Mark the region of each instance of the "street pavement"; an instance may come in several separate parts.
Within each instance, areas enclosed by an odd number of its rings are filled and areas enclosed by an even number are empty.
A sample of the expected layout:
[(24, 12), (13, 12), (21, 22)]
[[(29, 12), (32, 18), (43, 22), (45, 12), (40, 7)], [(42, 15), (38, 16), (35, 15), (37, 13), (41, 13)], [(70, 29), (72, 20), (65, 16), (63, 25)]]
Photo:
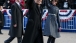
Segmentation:
[[(60, 32), (61, 37), (56, 39), (55, 43), (76, 43), (76, 33), (74, 32)], [(4, 30), (3, 28), (2, 33), (3, 31), (3, 35), (0, 34), (0, 43), (4, 43), (4, 41), (10, 36), (8, 34), (9, 30)], [(48, 37), (47, 36), (43, 36), (44, 38), (44, 43), (48, 43), (47, 42)], [(17, 43), (17, 38), (16, 38), (10, 43)]]

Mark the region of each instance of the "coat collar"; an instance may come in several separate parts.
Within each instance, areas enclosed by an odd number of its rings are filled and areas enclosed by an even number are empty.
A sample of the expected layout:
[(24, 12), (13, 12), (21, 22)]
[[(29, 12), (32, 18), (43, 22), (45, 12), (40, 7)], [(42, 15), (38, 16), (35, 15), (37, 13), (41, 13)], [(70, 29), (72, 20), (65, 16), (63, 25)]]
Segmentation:
[(22, 11), (21, 5), (20, 7), (15, 1), (16, 6)]

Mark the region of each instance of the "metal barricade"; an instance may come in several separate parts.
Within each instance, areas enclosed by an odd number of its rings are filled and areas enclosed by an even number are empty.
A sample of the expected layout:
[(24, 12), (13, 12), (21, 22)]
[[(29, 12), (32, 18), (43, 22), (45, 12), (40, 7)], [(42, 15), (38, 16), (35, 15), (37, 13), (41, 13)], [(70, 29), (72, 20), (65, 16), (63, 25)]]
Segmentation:
[[(74, 16), (70, 16), (71, 18), (69, 19), (68, 17), (67, 19), (65, 18), (65, 19), (63, 19), (64, 17), (65, 12), (63, 12), (62, 11), (60, 12), (61, 13), (61, 16), (60, 17), (61, 17), (60, 19), (61, 19), (60, 24), (61, 24), (62, 30), (73, 30), (76, 31), (76, 13), (74, 14)], [(4, 27), (8, 27), (8, 30), (11, 25), (11, 19), (10, 16), (8, 14), (11, 14), (9, 13), (10, 10), (7, 10), (8, 12), (4, 14), (4, 17), (5, 17), (5, 24), (4, 24)], [(24, 29), (26, 28), (27, 20), (29, 19), (25, 15), (23, 19), (23, 27)], [(44, 25), (45, 25), (45, 20), (44, 21), (42, 21), (42, 29), (44, 29)], [(72, 13), (74, 13), (75, 12), (75, 10), (69, 10), (70, 13), (72, 11), (71, 15), (73, 15)], [(65, 16), (66, 18), (67, 16)], [(62, 20), (64, 20), (63, 22)], [(62, 14), (63, 14), (63, 17)], [(42, 16), (45, 17), (45, 16)], [(6, 28), (3, 28), (6, 29)], [(25, 13), (25, 11), (24, 12)], [(47, 14), (47, 13), (46, 14)], [(68, 16), (69, 16), (69, 15)]]
[(4, 15), (5, 21), (4, 27), (10, 27), (11, 22), (11, 18), (7, 15)]
[[(4, 27), (10, 27), (11, 25), (11, 17), (7, 16), (9, 15), (4, 15), (5, 19), (5, 22)], [(23, 20), (23, 28), (26, 28), (26, 26), (28, 18), (24, 17)]]
[(76, 16), (74, 16), (68, 20), (64, 19), (66, 20), (64, 21), (59, 22), (61, 23), (61, 26), (63, 30), (76, 30)]

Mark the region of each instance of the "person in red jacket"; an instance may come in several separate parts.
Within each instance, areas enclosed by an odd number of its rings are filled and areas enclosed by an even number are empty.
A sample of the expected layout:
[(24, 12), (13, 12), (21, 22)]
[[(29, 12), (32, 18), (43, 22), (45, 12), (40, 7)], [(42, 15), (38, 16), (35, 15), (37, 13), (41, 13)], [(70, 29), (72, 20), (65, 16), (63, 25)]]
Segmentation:
[[(25, 3), (24, 0), (21, 0), (20, 4), (21, 4), (22, 9), (26, 8), (25, 7)], [(11, 5), (16, 1), (14, 0), (9, 0)]]
[(15, 1), (16, 0), (9, 0), (12, 5)]
[(22, 9), (26, 8), (25, 7), (25, 3), (24, 0), (21, 0), (20, 4), (21, 4)]

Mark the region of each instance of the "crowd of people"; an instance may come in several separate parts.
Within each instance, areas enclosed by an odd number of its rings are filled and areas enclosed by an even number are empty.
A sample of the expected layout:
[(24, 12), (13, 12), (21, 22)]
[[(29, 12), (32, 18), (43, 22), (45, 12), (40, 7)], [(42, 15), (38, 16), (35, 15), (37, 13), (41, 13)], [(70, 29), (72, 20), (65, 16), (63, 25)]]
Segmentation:
[(76, 9), (76, 0), (59, 0), (58, 5), (59, 8), (62, 9)]
[[(61, 29), (59, 15), (59, 9), (70, 9), (74, 7), (70, 7), (74, 4), (70, 4), (68, 0), (62, 1), (64, 0), (27, 0), (27, 2), (23, 0), (0, 0), (0, 5), (1, 3), (0, 8), (0, 18), (1, 16), (0, 21), (0, 34), (2, 34), (1, 29), (3, 26), (3, 14), (1, 10), (4, 8), (7, 9), (11, 9), (11, 25), (9, 31), (9, 35), (10, 37), (3, 42), (5, 43), (9, 43), (16, 37), (17, 37), (18, 43), (44, 43), (43, 40), (43, 36), (48, 36), (49, 37), (47, 43), (55, 43), (55, 39), (60, 37), (59, 31), (60, 33)], [(23, 15), (22, 8), (25, 9), (25, 5), (27, 9), (29, 9), (28, 13), (26, 15), (28, 19), (26, 26), (25, 34), (23, 31)], [(43, 9), (47, 9), (48, 11), (48, 12), (45, 24), (44, 31), (43, 33), (42, 31), (42, 19), (43, 11), (42, 13)], [(23, 35), (23, 39), (22, 37)]]
[[(76, 9), (76, 0), (59, 0), (57, 4), (58, 8), (61, 9)], [(6, 0), (4, 4), (4, 8), (6, 9), (10, 9), (12, 4), (16, 1), (14, 0)], [(21, 0), (21, 2), (20, 2), (23, 9), (25, 8), (26, 4), (26, 0)]]
[[(4, 9), (10, 9), (12, 4), (15, 3), (15, 0), (5, 0), (5, 2), (3, 6)], [(25, 2), (26, 1), (22, 0), (20, 2), (22, 9), (26, 8), (25, 7)]]

